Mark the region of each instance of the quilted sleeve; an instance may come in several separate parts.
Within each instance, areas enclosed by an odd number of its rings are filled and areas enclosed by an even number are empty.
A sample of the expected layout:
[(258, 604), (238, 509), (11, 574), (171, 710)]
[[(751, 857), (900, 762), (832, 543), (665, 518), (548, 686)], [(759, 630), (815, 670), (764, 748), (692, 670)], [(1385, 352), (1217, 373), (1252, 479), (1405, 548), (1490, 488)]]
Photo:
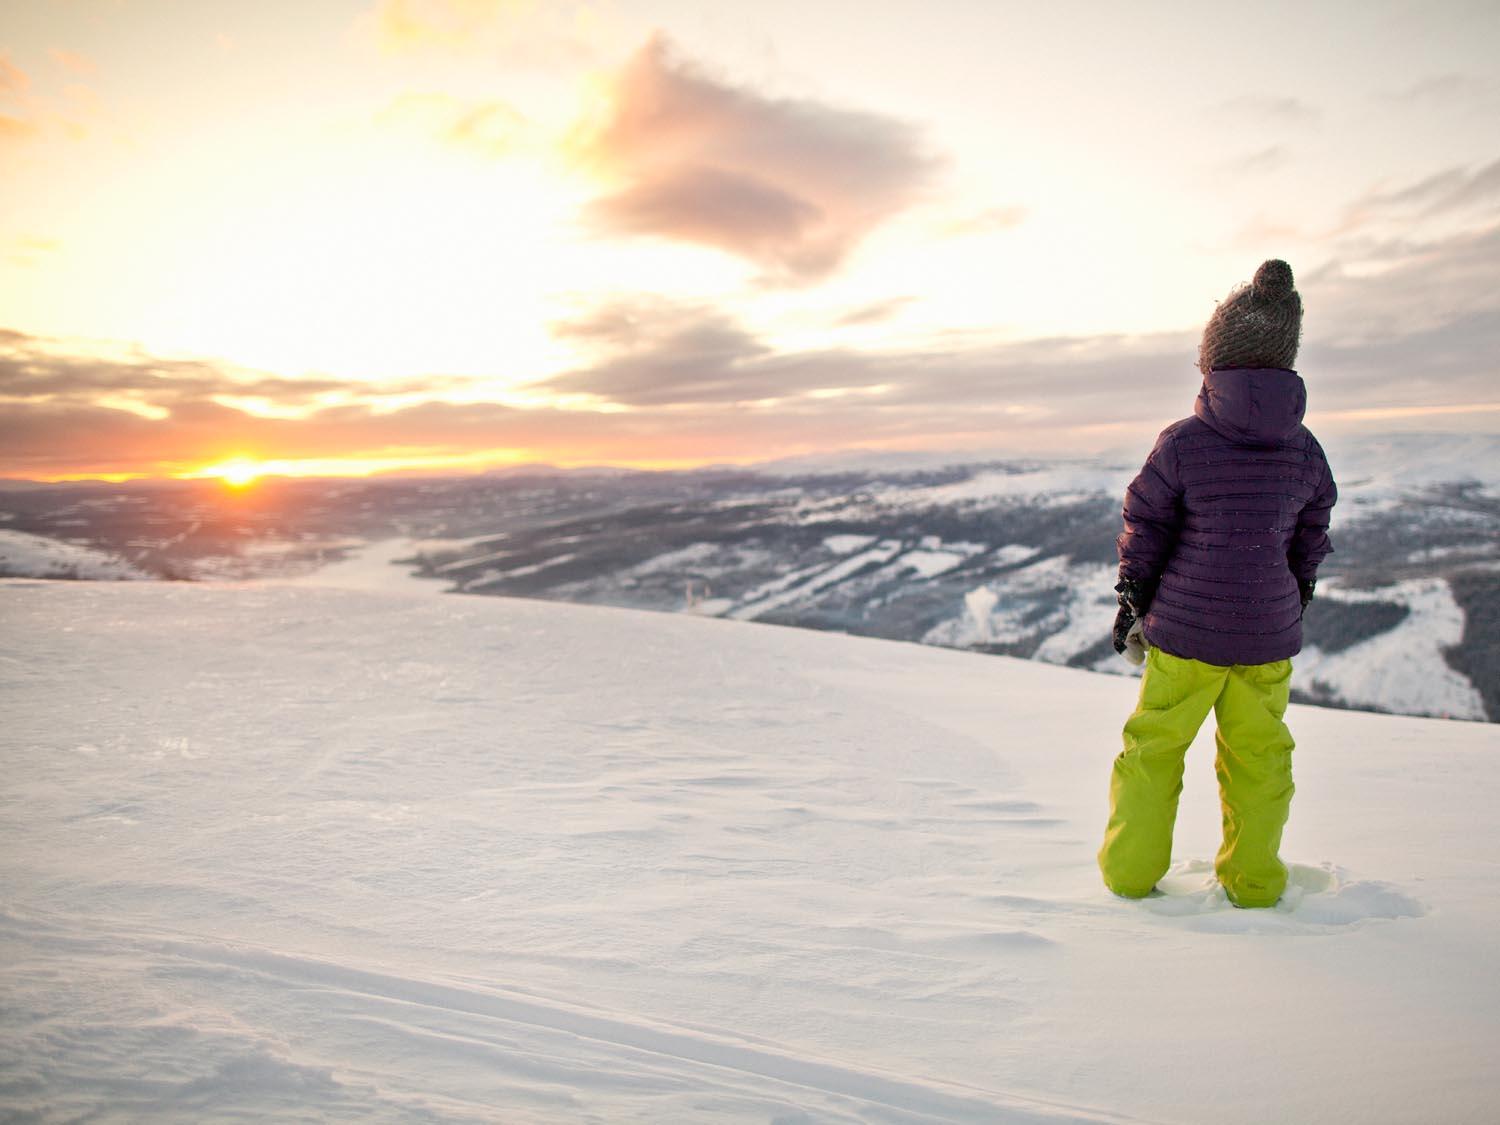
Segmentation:
[(1127, 488), (1122, 511), (1124, 528), (1116, 541), (1120, 564), (1120, 576), (1135, 583), (1153, 585), (1158, 581), (1175, 546), (1182, 524), (1182, 486), (1179, 478), (1174, 428), (1162, 432), (1141, 470)]
[(1313, 497), (1301, 511), (1288, 550), (1288, 565), (1299, 582), (1314, 581), (1319, 564), (1333, 551), (1328, 534), (1332, 509), (1337, 499), (1337, 488), (1322, 449), (1318, 448), (1322, 469), (1318, 486)]

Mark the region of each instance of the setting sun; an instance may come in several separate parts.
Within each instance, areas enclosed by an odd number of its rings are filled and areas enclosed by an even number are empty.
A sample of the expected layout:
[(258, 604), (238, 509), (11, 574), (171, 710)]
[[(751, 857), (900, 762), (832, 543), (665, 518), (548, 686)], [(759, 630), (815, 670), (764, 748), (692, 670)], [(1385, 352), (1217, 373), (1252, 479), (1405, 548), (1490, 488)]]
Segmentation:
[(266, 467), (260, 463), (244, 458), (235, 458), (215, 465), (207, 467), (192, 475), (200, 477), (217, 477), (230, 487), (238, 489), (248, 487), (266, 472)]

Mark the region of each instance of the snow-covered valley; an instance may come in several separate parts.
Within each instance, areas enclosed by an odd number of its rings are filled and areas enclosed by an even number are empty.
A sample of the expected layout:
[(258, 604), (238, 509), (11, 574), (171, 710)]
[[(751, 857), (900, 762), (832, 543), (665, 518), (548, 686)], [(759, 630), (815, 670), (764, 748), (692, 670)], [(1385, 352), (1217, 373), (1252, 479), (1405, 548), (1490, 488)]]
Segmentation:
[(1497, 727), (1293, 706), (1298, 790), (1282, 851), (1294, 871), (1290, 892), (1273, 911), (1235, 911), (1211, 881), (1218, 826), (1210, 723), (1191, 752), (1172, 872), (1156, 897), (1131, 904), (1103, 891), (1095, 867), (1111, 761), (1137, 685), (1077, 668), (697, 615), (378, 589), (393, 568), (373, 557), (316, 583), (0, 582), (0, 748), (7, 774), (0, 800), (0, 1115), (22, 1120), (711, 1121), (1488, 1121), (1500, 1024), (1500, 877), (1480, 833), (1500, 793)]
[[(1141, 453), (1078, 459), (965, 461), (937, 455), (822, 457), (809, 461), (676, 472), (547, 469), (452, 478), (264, 481), (244, 491), (193, 481), (0, 486), (0, 575), (85, 578), (148, 577), (213, 581), (334, 574), (341, 584), (384, 585), (418, 573), (429, 588), (715, 616), (925, 643), (1117, 673), (1127, 671), (1110, 647), (1121, 496)], [(1301, 702), (1468, 720), (1500, 719), (1500, 439), (1485, 435), (1374, 435), (1331, 452), (1341, 482), (1330, 556), (1305, 622), (1306, 675), (1295, 690)]]

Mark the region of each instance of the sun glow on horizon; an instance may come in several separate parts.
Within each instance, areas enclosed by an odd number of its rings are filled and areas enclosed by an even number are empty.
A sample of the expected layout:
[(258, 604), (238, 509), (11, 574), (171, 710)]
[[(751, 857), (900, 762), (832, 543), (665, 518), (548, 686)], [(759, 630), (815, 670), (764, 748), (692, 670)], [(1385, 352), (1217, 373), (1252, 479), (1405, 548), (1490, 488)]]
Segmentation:
[(267, 464), (244, 457), (235, 457), (228, 460), (204, 468), (186, 476), (200, 478), (217, 478), (233, 489), (245, 489), (268, 472)]
[[(461, 453), (412, 452), (387, 455), (263, 460), (241, 455), (196, 468), (166, 462), (142, 471), (77, 471), (28, 477), (42, 483), (105, 481), (112, 483), (155, 480), (216, 480), (234, 491), (244, 491), (267, 481), (278, 479), (355, 479), (404, 475), (461, 476), (514, 467), (533, 466), (561, 469), (600, 468), (648, 471), (686, 471), (714, 465), (748, 465), (768, 459), (767, 451), (686, 452), (678, 456), (660, 453), (645, 457), (623, 456), (616, 452), (592, 452), (583, 446), (563, 449), (527, 448), (490, 449)], [(796, 446), (777, 450), (777, 456), (799, 456), (822, 451), (822, 447)]]
[(458, 473), (473, 472), (541, 459), (540, 455), (527, 450), (503, 449), (440, 453), (429, 451), (394, 452), (381, 456), (258, 459), (247, 456), (237, 456), (199, 468), (173, 470), (173, 466), (162, 466), (162, 472), (137, 474), (141, 477), (164, 476), (180, 479), (219, 479), (231, 488), (242, 489), (267, 478), (362, 478), (391, 473)]

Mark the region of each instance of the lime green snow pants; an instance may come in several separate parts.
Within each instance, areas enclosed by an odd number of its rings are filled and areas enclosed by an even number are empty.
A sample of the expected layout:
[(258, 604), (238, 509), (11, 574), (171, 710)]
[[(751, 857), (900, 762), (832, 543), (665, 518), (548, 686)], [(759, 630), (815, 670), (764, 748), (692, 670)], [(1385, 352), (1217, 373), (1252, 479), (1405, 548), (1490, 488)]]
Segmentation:
[(1110, 791), (1110, 817), (1098, 860), (1106, 885), (1116, 894), (1134, 898), (1146, 896), (1169, 868), (1174, 824), (1182, 785), (1185, 753), (1212, 708), (1216, 715), (1216, 766), (1222, 809), (1222, 845), (1216, 857), (1215, 872), (1233, 904), (1244, 907), (1274, 906), (1286, 887), (1287, 871), (1277, 855), (1294, 788), (1291, 775), (1292, 737), (1283, 719), (1289, 700), (1291, 661), (1286, 660), (1260, 665), (1216, 666), (1150, 648), (1137, 706), (1123, 729), (1124, 748), (1114, 761)]

